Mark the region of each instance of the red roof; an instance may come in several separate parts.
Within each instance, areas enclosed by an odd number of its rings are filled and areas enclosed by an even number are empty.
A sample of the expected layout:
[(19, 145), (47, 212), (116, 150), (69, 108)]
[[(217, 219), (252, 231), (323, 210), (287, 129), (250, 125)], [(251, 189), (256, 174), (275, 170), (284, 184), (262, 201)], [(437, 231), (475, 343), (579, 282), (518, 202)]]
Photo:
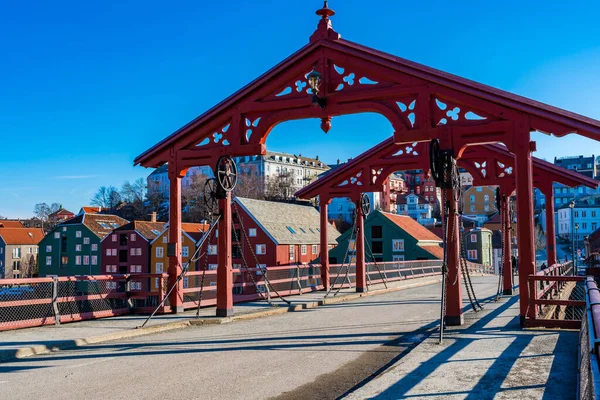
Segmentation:
[(433, 83), (457, 92), (473, 96), (514, 110), (530, 118), (531, 128), (543, 131), (548, 126), (546, 120), (564, 126), (567, 130), (596, 139), (600, 136), (600, 121), (539, 102), (454, 75), (343, 39), (324, 39), (309, 43), (264, 74), (163, 140), (134, 159), (135, 166), (139, 164), (148, 167), (157, 167), (168, 161), (168, 149), (178, 143), (191, 132), (211, 122), (227, 113), (232, 113), (243, 100), (265, 88), (267, 84), (273, 85), (284, 73), (321, 50), (326, 50), (339, 53), (339, 57), (345, 57), (356, 60), (356, 63), (364, 62), (405, 74), (428, 83)]
[(0, 230), (0, 236), (7, 245), (36, 245), (44, 238), (44, 234), (42, 228), (4, 228)]
[(81, 212), (88, 214), (97, 214), (101, 212), (102, 212), (103, 208), (101, 207), (87, 206), (83, 206), (81, 210)]
[(441, 260), (443, 259), (443, 253), (444, 251), (442, 247), (433, 245), (435, 246), (421, 246), (422, 249), (428, 252), (437, 258)]
[(21, 221), (11, 220), (0, 220), (0, 228), (24, 228), (24, 226)]
[(404, 216), (385, 212), (380, 213), (387, 218), (395, 224), (402, 229), (408, 234), (419, 241), (437, 241), (441, 242), (442, 239), (420, 224), (412, 218), (408, 216)]

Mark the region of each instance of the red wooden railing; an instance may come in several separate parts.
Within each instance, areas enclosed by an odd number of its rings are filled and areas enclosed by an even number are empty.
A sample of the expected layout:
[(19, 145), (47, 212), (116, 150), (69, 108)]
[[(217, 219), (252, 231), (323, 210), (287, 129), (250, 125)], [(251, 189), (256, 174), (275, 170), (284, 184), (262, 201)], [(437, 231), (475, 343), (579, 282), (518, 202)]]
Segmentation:
[[(0, 331), (6, 330), (100, 318), (133, 313), (148, 313), (154, 311), (164, 298), (167, 288), (168, 274), (128, 274), (117, 275), (54, 277), (0, 280)], [(260, 268), (234, 269), (234, 299), (236, 303), (280, 296), (297, 295), (323, 289), (319, 264), (266, 267), (266, 274)], [(441, 273), (441, 261), (433, 260), (367, 263), (368, 284), (374, 284), (433, 276)], [(184, 308), (191, 309), (198, 307), (198, 301), (202, 292), (201, 307), (216, 305), (216, 270), (202, 271), (189, 271), (186, 275), (182, 292)], [(336, 288), (354, 286), (356, 277), (355, 265), (330, 265), (331, 283)], [(493, 273), (493, 268), (470, 263), (469, 270), (473, 273)], [(163, 307), (158, 311), (163, 313), (172, 311), (167, 298)]]

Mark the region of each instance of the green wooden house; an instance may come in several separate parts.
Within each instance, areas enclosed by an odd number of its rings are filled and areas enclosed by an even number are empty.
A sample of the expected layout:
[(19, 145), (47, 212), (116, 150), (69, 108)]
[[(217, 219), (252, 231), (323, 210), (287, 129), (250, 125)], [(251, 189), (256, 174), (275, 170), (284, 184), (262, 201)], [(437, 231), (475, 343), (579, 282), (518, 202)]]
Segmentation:
[(477, 227), (464, 232), (463, 233), (463, 237), (467, 260), (484, 265), (493, 265), (493, 251), (492, 240), (493, 232), (486, 228), (481, 228)]
[(102, 256), (101, 240), (115, 229), (127, 223), (128, 221), (115, 215), (83, 213), (56, 226), (39, 244), (39, 276), (56, 275), (61, 276), (84, 275), (94, 275), (101, 274)]
[[(442, 239), (410, 217), (406, 216), (378, 211), (374, 211), (368, 215), (365, 221), (365, 258), (367, 262), (374, 261), (380, 262), (414, 260), (434, 260), (443, 258)], [(355, 242), (353, 238), (350, 242), (351, 229), (337, 238), (338, 246), (330, 251), (330, 263), (355, 262)], [(347, 260), (343, 259), (350, 243)]]

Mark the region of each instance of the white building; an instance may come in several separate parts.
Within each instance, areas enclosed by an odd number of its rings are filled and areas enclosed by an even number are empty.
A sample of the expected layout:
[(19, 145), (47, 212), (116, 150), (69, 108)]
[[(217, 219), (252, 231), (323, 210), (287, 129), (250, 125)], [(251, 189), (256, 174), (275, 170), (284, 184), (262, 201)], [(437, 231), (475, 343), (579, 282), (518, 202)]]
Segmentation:
[(576, 248), (582, 248), (584, 237), (589, 235), (595, 231), (600, 227), (600, 195), (587, 195), (575, 198), (575, 206), (572, 210), (568, 204), (561, 207), (557, 212), (557, 225), (556, 227), (558, 236), (571, 241), (574, 233), (574, 239), (576, 242)]
[[(283, 153), (268, 152), (263, 156), (255, 156), (235, 157), (239, 173), (254, 173), (263, 178), (265, 183), (270, 179), (277, 177), (285, 178), (290, 183), (290, 197), (296, 191), (307, 185), (315, 179), (322, 173), (330, 169), (327, 165), (315, 158), (310, 158)], [(151, 173), (147, 179), (149, 195), (160, 193), (167, 197), (169, 193), (168, 165), (165, 164)], [(194, 175), (202, 174), (212, 178), (214, 175), (211, 167), (206, 166), (189, 168), (186, 175), (182, 180), (182, 188), (189, 186)]]
[(416, 220), (420, 223), (426, 225), (434, 225), (436, 221), (433, 217), (433, 207), (423, 196), (413, 193), (397, 198), (397, 206), (398, 214), (403, 215), (407, 215)]

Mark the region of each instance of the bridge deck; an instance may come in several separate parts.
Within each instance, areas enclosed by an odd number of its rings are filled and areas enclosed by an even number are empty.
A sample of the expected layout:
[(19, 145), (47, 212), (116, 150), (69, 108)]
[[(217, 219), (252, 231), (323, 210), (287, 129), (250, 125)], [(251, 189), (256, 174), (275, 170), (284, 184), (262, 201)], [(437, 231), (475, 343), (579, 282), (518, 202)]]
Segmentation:
[[(353, 391), (367, 390), (394, 398), (425, 396), (434, 399), (438, 389), (448, 392), (458, 392), (458, 398), (469, 397), (461, 390), (487, 387), (487, 393), (512, 393), (503, 389), (508, 386), (525, 386), (523, 398), (538, 397), (541, 392), (575, 391), (576, 333), (523, 332), (515, 328), (512, 307), (516, 300), (487, 307), (489, 311), (469, 327), (466, 339), (454, 338), (442, 348), (433, 349), (430, 343), (417, 346), (435, 327), (439, 313), (439, 284), (435, 284), (277, 316), (219, 325), (200, 326), (132, 339), (87, 346), (73, 350), (26, 358), (0, 364), (0, 398), (55, 398), (84, 397), (161, 399), (179, 397), (185, 398), (258, 399), (273, 397), (290, 398), (335, 398)], [(413, 360), (415, 373), (374, 389), (381, 378), (368, 382), (372, 375), (405, 360)], [(433, 387), (424, 384), (444, 370), (455, 370), (469, 363), (472, 367), (469, 386), (457, 379), (446, 379), (445, 386)], [(497, 282), (494, 277), (475, 277), (475, 289), (481, 297), (493, 295)], [(512, 373), (522, 369), (523, 375)], [(490, 398), (480, 394), (474, 398)], [(362, 382), (367, 385), (357, 389)], [(383, 377), (393, 376), (386, 372)]]

